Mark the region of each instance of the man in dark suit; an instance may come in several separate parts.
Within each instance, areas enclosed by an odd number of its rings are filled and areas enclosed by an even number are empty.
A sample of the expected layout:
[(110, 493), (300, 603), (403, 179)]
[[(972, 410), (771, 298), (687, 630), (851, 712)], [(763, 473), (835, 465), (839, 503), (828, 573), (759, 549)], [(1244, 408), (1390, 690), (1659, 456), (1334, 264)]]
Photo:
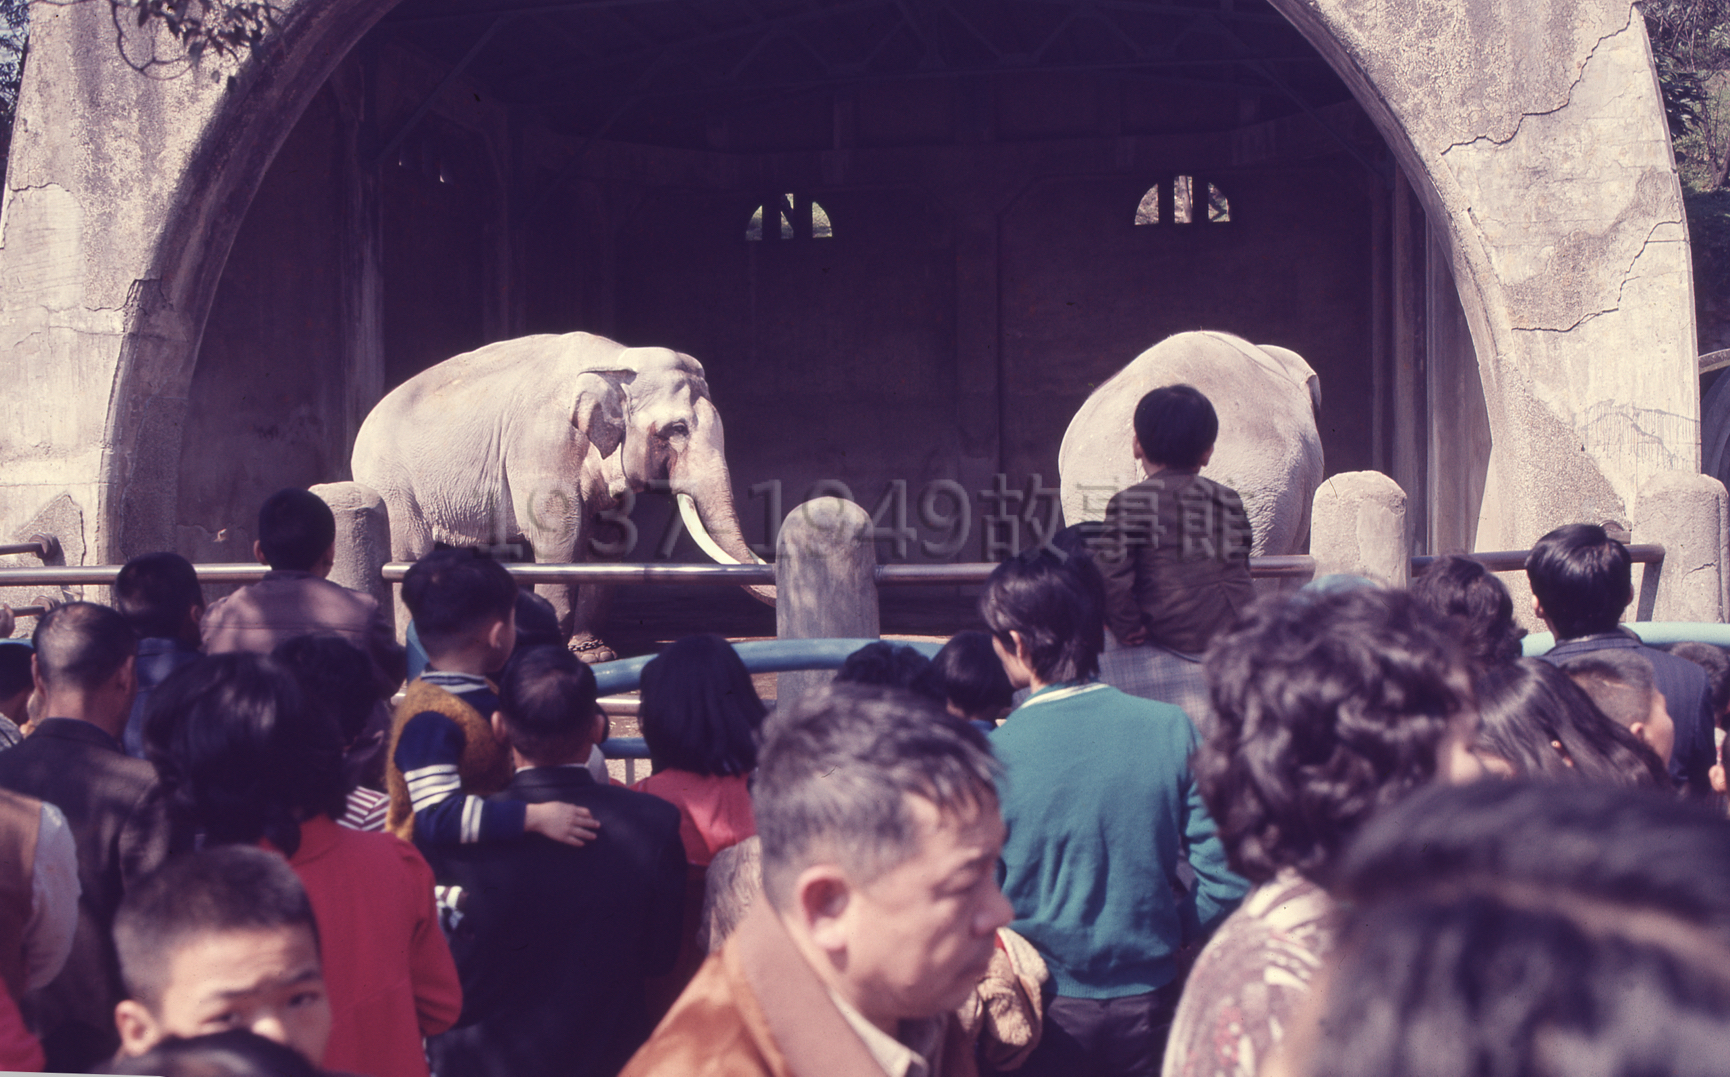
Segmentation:
[(1710, 795), (1709, 771), (1716, 761), (1710, 687), (1699, 665), (1642, 644), (1638, 636), (1618, 623), (1633, 597), (1630, 556), (1625, 546), (1597, 525), (1575, 524), (1557, 528), (1541, 538), (1528, 555), (1526, 568), (1537, 616), (1551, 629), (1558, 643), (1543, 659), (1561, 665), (1569, 658), (1609, 649), (1630, 651), (1644, 657), (1652, 666), (1654, 680), (1674, 724), (1674, 747), (1667, 763), (1674, 782), (1694, 796)]
[(605, 716), (597, 709), (594, 673), (562, 647), (543, 647), (521, 655), (499, 685), (500, 712), (491, 717), (495, 734), (510, 746), (517, 769), (512, 785), (493, 799), (576, 804), (592, 812), (600, 824), (598, 837), (578, 848), (537, 836), (425, 848), (440, 883), (461, 889), (451, 943), (462, 981), (464, 1010), (456, 1028), (430, 1040), (432, 1067), (442, 1077), (536, 1077), (565, 1074), (612, 1077), (651, 1032), (644, 994), (644, 979), (670, 971), (678, 952), (686, 874), (678, 809), (657, 797), (595, 782), (585, 765), (592, 745), (605, 738)]
[(0, 754), (0, 787), (56, 805), (64, 814), (76, 845), (81, 896), (71, 953), (58, 977), (25, 998), (26, 1013), (42, 1036), (48, 1070), (82, 1072), (109, 1059), (119, 1044), (112, 1017), (116, 1003), (124, 997), (110, 931), (126, 882), (149, 873), (166, 857), (168, 835), (152, 765), (125, 755), (120, 743), (136, 690), (136, 635), (121, 614), (104, 606), (75, 601), (42, 616), (33, 635), (35, 681), (46, 716), (22, 743)]

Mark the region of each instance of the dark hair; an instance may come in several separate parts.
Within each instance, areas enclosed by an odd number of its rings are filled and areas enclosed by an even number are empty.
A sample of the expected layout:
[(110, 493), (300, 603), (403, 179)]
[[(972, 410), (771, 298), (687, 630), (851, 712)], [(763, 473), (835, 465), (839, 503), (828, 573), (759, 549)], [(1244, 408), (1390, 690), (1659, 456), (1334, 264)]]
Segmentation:
[(11, 697), (24, 690), (33, 687), (34, 680), (31, 665), (33, 649), (21, 643), (0, 643), (0, 698)]
[(1155, 464), (1176, 468), (1192, 468), (1201, 466), (1203, 457), (1217, 439), (1219, 424), (1214, 407), (1204, 394), (1186, 383), (1153, 389), (1141, 398), (1134, 412), (1133, 427), (1146, 459)]
[(350, 744), (360, 737), (379, 702), (371, 659), (347, 639), (329, 632), (294, 637), (278, 644), (271, 655), (296, 678), (309, 706), (328, 715), (335, 721), (345, 744)]
[(1482, 564), (1468, 557), (1449, 555), (1439, 558), (1410, 585), (1410, 591), (1422, 606), (1437, 615), (1456, 618), (1460, 622), (1465, 656), (1480, 670), (1520, 657), (1522, 639), (1527, 633), (1514, 622), (1512, 600), (1505, 585)]
[(1368, 1077), (1420, 1073), (1433, 1077), (1555, 1077), (1586, 1072), (1604, 1077), (1703, 1077), (1718, 1074), (1730, 1049), (1730, 825), (1672, 797), (1579, 783), (1480, 782), (1426, 791), (1374, 820), (1342, 858), (1336, 893), (1354, 904), (1336, 955), (1308, 1073), (1318, 1077)]
[(996, 764), (983, 734), (924, 698), (896, 688), (843, 684), (803, 694), (789, 708), (778, 708), (768, 721), (753, 791), (753, 810), (761, 841), (765, 891), (773, 905), (785, 907), (792, 881), (812, 863), (837, 862), (860, 884), (865, 884), (916, 854), (920, 837), (906, 801), (911, 796), (926, 799), (944, 814), (971, 813), (996, 804)]
[(904, 688), (941, 703), (946, 701), (940, 674), (933, 669), (931, 660), (913, 647), (879, 640), (864, 646), (848, 655), (834, 675), (834, 682), (870, 684)]
[(210, 656), (180, 668), (154, 690), (148, 702), (143, 731), (147, 758), (155, 765), (174, 816), (180, 823), (200, 829), (211, 843), (255, 843), (264, 838), (290, 856), (299, 848), (301, 816), (315, 814), (342, 815), (347, 793), (342, 770), (343, 740), (333, 717), (309, 705), (291, 673), (275, 659), (250, 653), (237, 652)]
[(1602, 649), (1563, 658), (1556, 665), (1585, 692), (1600, 711), (1624, 727), (1649, 722), (1656, 688), (1651, 660), (1630, 649)]
[(308, 490), (287, 487), (271, 495), (260, 508), (258, 519), (258, 541), (265, 559), (273, 570), (310, 570), (331, 547), (335, 539), (335, 516), (326, 502)]
[(132, 558), (120, 570), (113, 586), (114, 606), (128, 621), (140, 637), (170, 639), (181, 635), (187, 624), (190, 610), (206, 605), (194, 566), (185, 558), (174, 552), (156, 552)]
[(1533, 547), (1525, 562), (1530, 587), (1542, 606), (1544, 614), (1560, 641), (1614, 630), (1632, 595), (1630, 556), (1624, 544), (1610, 537), (1600, 525), (1576, 524), (1560, 527), (1543, 536)]
[(121, 974), (128, 995), (154, 1009), (175, 951), (190, 938), (221, 932), (305, 927), (317, 942), (318, 929), (310, 901), (295, 872), (283, 858), (262, 849), (245, 845), (227, 845), (176, 856), (151, 875), (128, 886), (115, 917), (113, 933)]
[(564, 638), (559, 627), (557, 615), (550, 601), (530, 590), (518, 588), (514, 600), (516, 636), (516, 648), (527, 649), (544, 646), (560, 646), (564, 644)]
[(120, 1058), (92, 1072), (108, 1074), (153, 1075), (157, 1077), (321, 1077), (321, 1071), (296, 1050), (243, 1028), (234, 1028), (189, 1038), (167, 1037), (142, 1055)]
[(572, 758), (579, 746), (591, 736), (591, 724), (596, 713), (597, 683), (593, 671), (563, 646), (543, 646), (530, 649), (511, 663), (499, 684), (499, 710), (503, 714), (508, 742), (523, 756), (539, 763)]
[(738, 775), (750, 773), (757, 766), (757, 739), (767, 712), (741, 659), (726, 639), (716, 635), (692, 635), (674, 642), (643, 667), (641, 675), (639, 721), (655, 770), (676, 769), (704, 775)]
[(1012, 705), (1014, 690), (993, 645), (990, 633), (976, 630), (957, 632), (944, 646), (931, 664), (942, 679), (947, 701), (969, 716), (998, 711)]
[(405, 574), (402, 587), (403, 600), (411, 612), (418, 637), (430, 655), (462, 644), (492, 621), (508, 618), (516, 607), (517, 586), (507, 569), (491, 558), (471, 549), (439, 549), (421, 558)]
[(1711, 701), (1715, 719), (1720, 725), (1726, 707), (1730, 705), (1730, 655), (1726, 655), (1724, 649), (1712, 644), (1696, 641), (1681, 641), (1668, 645), (1665, 649), (1671, 654), (1694, 663), (1705, 671), (1709, 684)]
[(62, 686), (87, 691), (96, 689), (111, 678), (127, 660), (136, 655), (136, 635), (123, 616), (111, 608), (88, 602), (71, 602), (49, 611), (39, 618), (32, 637), (35, 660), (43, 681), (50, 687)]
[(1317, 881), (1329, 859), (1366, 819), (1430, 781), (1437, 771), (1437, 753), (1457, 715), (1470, 707), (1470, 689), (1457, 642), (1403, 591), (1358, 588), (1272, 597), (1255, 606), (1240, 624), (1215, 639), (1204, 664), (1216, 716), (1192, 764), (1199, 790), (1213, 816), (1233, 867), (1252, 881), (1264, 881), (1288, 866)]
[(1033, 670), (1047, 684), (1089, 678), (1098, 672), (1098, 654), (1103, 648), (1103, 610), (1080, 565), (1093, 566), (1087, 558), (1068, 557), (1037, 548), (1005, 561), (992, 570), (980, 602), (981, 613), (991, 631), (1012, 654), (1016, 648), (1010, 632), (1019, 632), (1029, 649)]
[(1629, 787), (1671, 788), (1671, 782), (1665, 765), (1639, 737), (1601, 712), (1588, 695), (1561, 670), (1541, 659), (1522, 658), (1493, 667), (1478, 680), (1476, 693), (1480, 717), (1479, 743), (1487, 752), (1507, 761), (1521, 776), (1602, 782)]

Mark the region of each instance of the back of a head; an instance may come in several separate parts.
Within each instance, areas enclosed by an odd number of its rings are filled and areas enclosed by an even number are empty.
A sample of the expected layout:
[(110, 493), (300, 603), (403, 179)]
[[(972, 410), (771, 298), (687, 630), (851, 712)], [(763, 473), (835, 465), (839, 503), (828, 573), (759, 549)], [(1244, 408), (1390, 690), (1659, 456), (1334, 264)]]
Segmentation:
[(1553, 529), (1536, 543), (1527, 558), (1526, 570), (1531, 589), (1543, 608), (1545, 616), (1560, 640), (1613, 631), (1631, 598), (1631, 560), (1626, 547), (1598, 525), (1576, 524)]
[(87, 602), (71, 602), (49, 611), (39, 618), (32, 639), (37, 665), (43, 680), (50, 689), (91, 691), (106, 683), (136, 651), (136, 634), (123, 616), (111, 608)]
[(1597, 651), (1566, 657), (1558, 663), (1560, 669), (1589, 696), (1599, 710), (1624, 727), (1649, 721), (1656, 687), (1650, 661), (1631, 649), (1602, 649)]
[(402, 588), (403, 600), (412, 614), (417, 635), (430, 655), (465, 645), (493, 621), (509, 617), (515, 611), (517, 587), (508, 570), (491, 558), (471, 549), (439, 549), (418, 560), (405, 575)]
[(1134, 413), (1133, 426), (1144, 455), (1150, 462), (1168, 467), (1184, 469), (1199, 467), (1207, 451), (1216, 442), (1219, 425), (1215, 409), (1206, 396), (1192, 386), (1179, 384), (1154, 389), (1142, 397)]
[(761, 839), (754, 835), (716, 853), (706, 873), (704, 899), (697, 940), (698, 949), (708, 953), (716, 952), (742, 921), (762, 889)]
[(33, 686), (31, 663), (33, 648), (20, 643), (0, 643), (0, 699), (8, 699)]
[(1082, 559), (1068, 558), (1040, 548), (1002, 562), (992, 571), (980, 601), (981, 614), (991, 632), (1012, 653), (1016, 650), (1010, 633), (1019, 633), (1029, 649), (1034, 671), (1045, 684), (1092, 678), (1098, 671), (1098, 655), (1104, 646), (1103, 609), (1081, 570), (1068, 562)]
[(286, 487), (267, 498), (260, 510), (258, 520), (258, 541), (266, 561), (275, 570), (307, 571), (318, 563), (330, 549), (335, 539), (335, 520), (331, 509), (321, 498), (307, 490)]
[(515, 658), (499, 684), (499, 708), (504, 717), (509, 744), (524, 757), (543, 764), (581, 760), (577, 756), (586, 757), (596, 711), (597, 683), (593, 671), (562, 646), (535, 647)]
[(279, 644), (271, 654), (296, 678), (309, 706), (330, 716), (336, 723), (345, 745), (359, 737), (378, 702), (371, 659), (360, 649), (343, 637), (328, 633), (295, 636)]
[(310, 901), (293, 868), (280, 856), (248, 845), (224, 845), (178, 856), (144, 879), (128, 886), (114, 921), (113, 938), (127, 995), (154, 1009), (159, 1001), (175, 952), (198, 937), (229, 931), (260, 931), (305, 928), (316, 940), (319, 934)]
[(256, 1034), (248, 1029), (235, 1028), (190, 1038), (169, 1037), (144, 1054), (119, 1059), (95, 1071), (99, 1073), (145, 1075), (153, 1077), (319, 1077), (321, 1071), (294, 1049)]
[(819, 862), (839, 863), (856, 884), (864, 885), (918, 853), (920, 835), (907, 798), (922, 797), (946, 816), (968, 816), (987, 807), (995, 810), (997, 767), (983, 734), (922, 697), (897, 689), (844, 684), (805, 694), (785, 710), (778, 708), (767, 723), (753, 793), (753, 808), (762, 850), (765, 891), (773, 905), (784, 908), (800, 871)]
[(171, 552), (156, 552), (133, 558), (122, 567), (113, 586), (114, 605), (133, 627), (139, 637), (168, 639), (178, 637), (186, 627), (190, 610), (205, 604), (194, 566), (181, 555)]
[(1410, 585), (1410, 591), (1422, 606), (1436, 615), (1456, 618), (1462, 625), (1464, 646), (1468, 658), (1480, 669), (1521, 657), (1520, 639), (1527, 633), (1514, 622), (1512, 598), (1500, 580), (1480, 563), (1467, 557), (1451, 555), (1439, 558)]
[(1455, 639), (1406, 593), (1366, 587), (1264, 599), (1237, 627), (1215, 639), (1205, 665), (1216, 715), (1193, 764), (1199, 789), (1214, 818), (1234, 868), (1253, 881), (1264, 881), (1287, 866), (1316, 879), (1343, 842), (1374, 814), (1431, 781), (1438, 772), (1438, 754), (1459, 716), (1470, 707), (1470, 684)]
[(639, 722), (655, 768), (669, 768), (713, 776), (749, 774), (757, 765), (757, 739), (767, 712), (744, 664), (730, 643), (718, 635), (702, 634), (678, 639), (645, 665), (641, 675)]
[(1632, 1077), (1716, 1075), (1730, 1049), (1730, 824), (1671, 797), (1580, 783), (1481, 782), (1423, 793), (1372, 822), (1342, 858), (1335, 893), (1352, 903), (1319, 1019), (1319, 1034), (1305, 1072), (1316, 1077), (1373, 1077), (1421, 1073), (1429, 1077)]
[(1699, 665), (1707, 675), (1714, 714), (1721, 717), (1730, 705), (1730, 657), (1723, 648), (1707, 643), (1695, 641), (1683, 641), (1672, 644), (1665, 648), (1669, 653)]
[(1479, 746), (1489, 754), (1506, 761), (1518, 775), (1564, 781), (1583, 780), (1627, 787), (1667, 788), (1671, 783), (1664, 764), (1638, 736), (1600, 711), (1588, 694), (1555, 665), (1538, 659), (1522, 658), (1490, 668), (1477, 682), (1476, 693), (1480, 717)]
[(200, 828), (210, 843), (253, 843), (265, 838), (290, 856), (299, 848), (299, 819), (310, 814), (342, 815), (346, 794), (342, 768), (343, 739), (333, 717), (309, 705), (291, 673), (273, 658), (238, 652), (205, 657), (172, 673), (151, 695), (144, 723), (145, 752), (158, 771), (172, 810), (182, 822)]
[(932, 661), (913, 647), (881, 640), (866, 645), (848, 655), (834, 675), (834, 682), (852, 683), (904, 688), (942, 704), (946, 700), (940, 676), (932, 667)]
[(931, 663), (943, 682), (947, 701), (970, 716), (994, 713), (1012, 705), (1013, 689), (992, 643), (992, 636), (985, 631), (969, 630), (954, 634)]

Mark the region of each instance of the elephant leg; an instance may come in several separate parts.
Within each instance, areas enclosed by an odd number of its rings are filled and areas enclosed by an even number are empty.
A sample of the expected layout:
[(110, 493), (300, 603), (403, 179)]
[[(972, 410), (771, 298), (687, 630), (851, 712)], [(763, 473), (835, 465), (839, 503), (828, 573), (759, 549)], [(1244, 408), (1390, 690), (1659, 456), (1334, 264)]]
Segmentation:
[[(391, 539), (391, 556), (394, 561), (402, 563), (414, 562), (432, 550), (434, 544), (431, 531), (416, 503), (398, 498), (386, 500)], [(402, 586), (394, 583), (390, 589), (392, 594), (397, 642), (406, 646), (408, 628), (412, 616), (402, 598)]]
[[(589, 528), (579, 497), (570, 494), (542, 496), (518, 516), (525, 523), (524, 534), (532, 549), (536, 563), (582, 563), (587, 561)], [(605, 589), (589, 585), (548, 584), (537, 586), (537, 592), (551, 604), (571, 650), (585, 662), (611, 661), (617, 654), (596, 635), (606, 607)], [(550, 483), (537, 487), (542, 490), (555, 489)]]

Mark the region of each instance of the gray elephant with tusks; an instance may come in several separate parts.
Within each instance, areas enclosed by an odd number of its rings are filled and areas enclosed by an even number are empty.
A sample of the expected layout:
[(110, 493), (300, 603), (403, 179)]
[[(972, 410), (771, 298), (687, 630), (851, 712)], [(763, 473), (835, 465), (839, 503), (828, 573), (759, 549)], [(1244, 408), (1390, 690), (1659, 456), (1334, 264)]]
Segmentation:
[[(580, 333), (531, 336), (494, 343), (437, 364), (394, 389), (367, 415), (351, 453), (354, 480), (377, 491), (388, 507), (393, 559), (412, 562), (441, 542), (469, 547), (526, 540), (538, 562), (584, 562), (593, 554), (624, 554), (634, 535), (627, 515), (635, 493), (654, 483), (676, 495), (687, 529), (710, 556), (724, 563), (755, 563), (741, 532), (725, 456), (722, 423), (698, 360), (666, 348), (631, 348), (598, 336)], [(552, 603), (579, 656), (591, 662), (615, 657), (595, 634), (606, 594), (599, 586), (542, 585), (537, 590)], [(758, 598), (773, 602), (772, 588), (751, 588)], [(602, 515), (614, 521), (603, 533), (594, 526)]]

